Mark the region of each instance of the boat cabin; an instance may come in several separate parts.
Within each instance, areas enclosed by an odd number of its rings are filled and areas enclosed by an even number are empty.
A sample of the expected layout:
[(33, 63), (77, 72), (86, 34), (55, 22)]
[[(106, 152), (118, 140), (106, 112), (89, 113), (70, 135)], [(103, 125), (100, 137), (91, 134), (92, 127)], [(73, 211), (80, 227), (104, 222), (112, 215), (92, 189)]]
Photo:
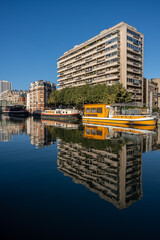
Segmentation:
[(45, 110), (44, 113), (47, 114), (56, 114), (60, 115), (69, 114), (74, 114), (79, 113), (78, 110), (72, 109), (56, 109), (54, 110)]
[(84, 105), (84, 117), (109, 117), (110, 112), (111, 114), (112, 108), (111, 110), (111, 105), (103, 104), (88, 104)]
[(84, 105), (84, 117), (88, 117), (107, 118), (130, 118), (134, 117), (135, 118), (139, 118), (143, 116), (144, 117), (148, 115), (149, 115), (149, 108), (144, 109), (142, 108), (140, 109), (131, 107), (121, 104), (110, 104), (112, 105), (106, 104), (88, 104)]

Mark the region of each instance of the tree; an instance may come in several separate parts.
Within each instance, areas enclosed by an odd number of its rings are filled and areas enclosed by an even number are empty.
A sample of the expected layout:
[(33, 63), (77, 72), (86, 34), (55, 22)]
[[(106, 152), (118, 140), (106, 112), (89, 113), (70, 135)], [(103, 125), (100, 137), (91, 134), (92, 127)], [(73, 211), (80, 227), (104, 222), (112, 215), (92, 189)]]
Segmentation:
[(69, 106), (75, 106), (79, 108), (82, 108), (84, 104), (89, 103), (104, 103), (108, 104), (115, 103), (120, 103), (127, 102), (131, 101), (131, 94), (126, 91), (124, 87), (120, 84), (119, 83), (111, 86), (107, 86), (106, 84), (98, 84), (93, 86), (89, 85), (84, 85), (80, 87), (65, 88), (61, 90), (56, 91), (52, 93), (51, 94), (48, 103), (51, 105), (57, 106), (62, 105), (66, 107)]

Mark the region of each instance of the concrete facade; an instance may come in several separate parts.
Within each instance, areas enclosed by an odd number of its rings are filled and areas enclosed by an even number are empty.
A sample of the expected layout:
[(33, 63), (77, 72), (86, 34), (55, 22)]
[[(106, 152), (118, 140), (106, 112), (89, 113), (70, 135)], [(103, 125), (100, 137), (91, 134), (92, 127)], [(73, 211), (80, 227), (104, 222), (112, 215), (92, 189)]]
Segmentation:
[(158, 88), (157, 84), (152, 81), (148, 80), (149, 79), (144, 78), (143, 83), (143, 101), (144, 105), (147, 105), (145, 106), (150, 107), (151, 101), (150, 97), (151, 98), (152, 96), (152, 108), (158, 108)]
[(1, 100), (4, 100), (9, 102), (15, 105), (26, 105), (27, 95), (27, 91), (25, 90), (8, 90), (1, 93)]
[(12, 88), (12, 83), (5, 80), (0, 80), (0, 99), (1, 97), (1, 93), (5, 91), (13, 89)]
[(160, 108), (160, 78), (152, 78), (151, 80), (152, 82), (157, 84), (158, 90), (158, 108)]
[(79, 45), (77, 45), (72, 49), (64, 53), (58, 60), (57, 66), (58, 68), (58, 85), (60, 90), (66, 87), (81, 86), (87, 84), (94, 85), (98, 83), (104, 83), (110, 85), (117, 83), (121, 83), (132, 95), (132, 99), (138, 102), (143, 102), (143, 34), (137, 31), (137, 29), (123, 22), (111, 28), (105, 30), (101, 32), (96, 36), (89, 40)]

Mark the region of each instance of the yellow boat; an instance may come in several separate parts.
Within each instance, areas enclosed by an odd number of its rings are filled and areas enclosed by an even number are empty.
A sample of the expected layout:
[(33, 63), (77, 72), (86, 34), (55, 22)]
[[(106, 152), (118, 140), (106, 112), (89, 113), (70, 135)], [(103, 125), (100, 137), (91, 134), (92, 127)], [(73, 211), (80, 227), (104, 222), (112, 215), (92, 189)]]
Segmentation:
[(125, 127), (125, 128), (123, 127), (98, 125), (88, 124), (84, 124), (84, 137), (86, 138), (98, 140), (113, 139), (117, 137), (119, 133), (125, 133), (131, 135), (145, 135), (149, 134), (151, 135), (156, 134), (154, 126), (149, 127), (149, 130), (146, 126), (146, 129), (129, 128)]
[[(121, 126), (125, 127), (134, 126), (143, 126), (141, 127), (148, 126), (155, 126), (157, 122), (156, 118), (155, 116), (151, 116), (147, 114), (147, 111), (144, 112), (144, 108), (143, 111), (135, 111), (136, 109), (131, 110), (134, 115), (129, 115), (127, 113), (129, 112), (125, 111), (125, 115), (121, 115), (121, 107), (117, 105), (99, 104), (87, 104), (85, 105), (84, 106), (84, 110), (83, 123), (97, 124), (104, 125)], [(142, 112), (146, 113), (144, 114), (146, 115), (142, 115)], [(138, 113), (138, 114), (135, 113), (139, 112)]]

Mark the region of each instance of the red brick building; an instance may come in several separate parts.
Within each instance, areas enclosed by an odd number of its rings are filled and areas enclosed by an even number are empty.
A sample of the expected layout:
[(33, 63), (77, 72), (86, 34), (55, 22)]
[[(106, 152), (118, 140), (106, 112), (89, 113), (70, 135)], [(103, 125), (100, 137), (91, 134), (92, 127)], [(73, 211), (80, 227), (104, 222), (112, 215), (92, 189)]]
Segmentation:
[(27, 95), (27, 109), (32, 113), (34, 112), (32, 111), (39, 110), (44, 111), (44, 110), (48, 105), (47, 103), (50, 93), (56, 90), (56, 88), (55, 83), (51, 83), (48, 81), (38, 80), (40, 81), (36, 81), (32, 83), (31, 83), (30, 87), (29, 92)]

